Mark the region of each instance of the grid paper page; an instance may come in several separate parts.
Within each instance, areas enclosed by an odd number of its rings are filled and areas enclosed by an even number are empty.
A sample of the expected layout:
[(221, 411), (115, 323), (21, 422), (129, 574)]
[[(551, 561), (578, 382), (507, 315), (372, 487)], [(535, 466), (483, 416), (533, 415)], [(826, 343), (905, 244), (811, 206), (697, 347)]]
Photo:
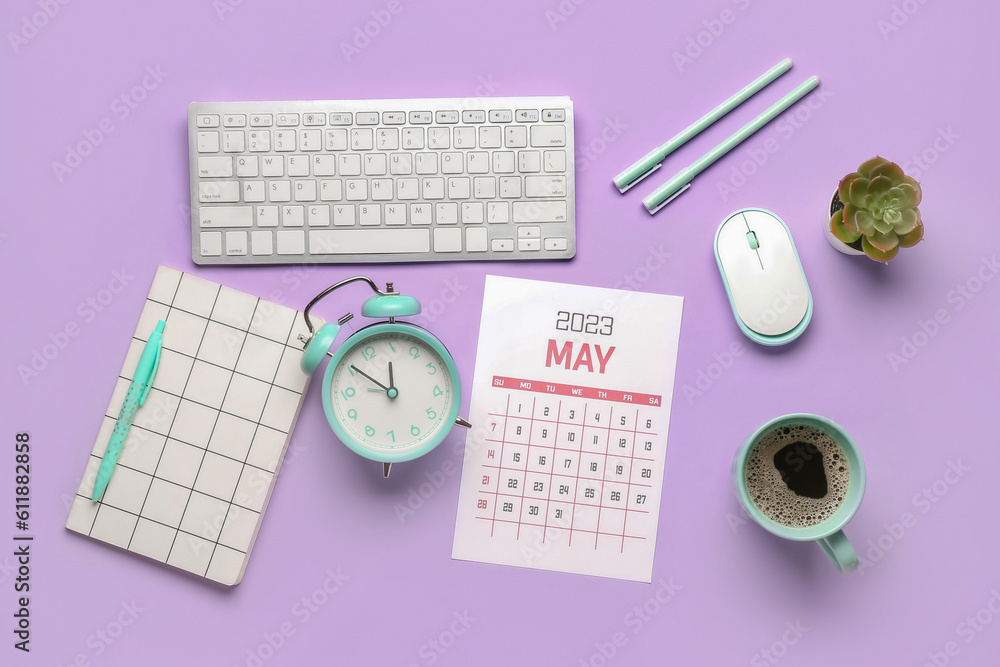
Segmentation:
[[(299, 311), (170, 268), (159, 266), (67, 520), (66, 528), (227, 585), (240, 583), (310, 378), (299, 369), (302, 347), (296, 336), (307, 331)], [(119, 461), (100, 503), (91, 501), (96, 475), (145, 343), (160, 319), (166, 320), (161, 357), (153, 385), (130, 430)]]
[(649, 582), (651, 578), (683, 299), (679, 297), (489, 276), (486, 283), (470, 415), (473, 427), (467, 438), (452, 558)]

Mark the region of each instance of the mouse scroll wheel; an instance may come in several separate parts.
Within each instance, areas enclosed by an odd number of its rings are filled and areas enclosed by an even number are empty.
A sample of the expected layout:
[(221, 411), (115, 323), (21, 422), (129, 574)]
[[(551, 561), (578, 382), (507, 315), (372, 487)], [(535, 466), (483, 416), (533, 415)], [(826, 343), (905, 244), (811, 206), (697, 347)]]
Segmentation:
[(756, 232), (750, 231), (746, 233), (746, 237), (751, 248), (751, 249), (756, 250), (760, 247), (755, 233)]

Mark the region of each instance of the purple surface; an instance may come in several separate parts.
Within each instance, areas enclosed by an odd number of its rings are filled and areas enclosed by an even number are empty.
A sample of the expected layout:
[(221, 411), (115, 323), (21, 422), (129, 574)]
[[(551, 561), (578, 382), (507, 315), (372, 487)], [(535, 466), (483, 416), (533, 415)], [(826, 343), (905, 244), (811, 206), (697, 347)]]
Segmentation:
[[(997, 7), (987, 2), (702, 2), (449, 2), (267, 3), (260, 0), (70, 3), (15, 1), (2, 9), (6, 204), (0, 249), (5, 319), (2, 394), (4, 398), (0, 571), (0, 664), (79, 665), (690, 665), (995, 664), (1000, 650), (1000, 539), (995, 534), (997, 443), (997, 227), (988, 215), (997, 155)], [(420, 462), (399, 467), (389, 481), (332, 439), (315, 387), (307, 400), (242, 584), (231, 591), (68, 532), (62, 527), (155, 268), (162, 263), (301, 308), (313, 294), (357, 267), (197, 269), (189, 256), (186, 106), (191, 100), (388, 98), (481, 95), (572, 95), (576, 111), (578, 255), (572, 262), (367, 266), (362, 270), (421, 298), (463, 372), (467, 412), (484, 278), (487, 273), (677, 294), (686, 298), (653, 584), (647, 585), (450, 560), (459, 479), (460, 433)], [(746, 434), (771, 417), (794, 411), (816, 412), (843, 424), (863, 450), (869, 473), (868, 495), (846, 532), (867, 559), (863, 574), (839, 575), (815, 545), (783, 542), (741, 518), (728, 476), (732, 455)], [(736, 329), (712, 256), (712, 234), (725, 215), (746, 205), (775, 210), (791, 227), (815, 297), (814, 321), (798, 343), (777, 351), (754, 347)], [(923, 183), (926, 240), (884, 267), (833, 252), (820, 230), (836, 179), (876, 152), (904, 164)], [(639, 205), (641, 197), (812, 73), (822, 76), (821, 89), (701, 176), (692, 189), (652, 220)], [(786, 56), (795, 69), (679, 152), (658, 175), (622, 197), (610, 185), (613, 174)], [(30, 430), (32, 442), (31, 654), (14, 651), (13, 437)], [(51, 166), (104, 119), (114, 129), (61, 181)], [(76, 333), (38, 375), (23, 381), (17, 370), (69, 325)], [(391, 6), (402, 10), (349, 60), (340, 47)], [(444, 482), (403, 524), (395, 511), (430, 476)], [(149, 68), (162, 72), (134, 109), (114, 101), (142, 84)], [(330, 571), (349, 577), (334, 595), (321, 591)], [(330, 319), (358, 303), (349, 296), (323, 312)], [(656, 600), (661, 580), (678, 587), (666, 605)]]

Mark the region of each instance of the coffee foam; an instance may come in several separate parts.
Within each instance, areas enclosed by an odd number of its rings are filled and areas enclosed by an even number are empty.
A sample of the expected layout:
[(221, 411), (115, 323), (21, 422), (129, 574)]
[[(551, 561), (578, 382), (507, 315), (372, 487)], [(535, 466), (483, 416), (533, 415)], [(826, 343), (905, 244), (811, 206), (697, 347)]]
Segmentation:
[[(793, 528), (804, 528), (816, 525), (830, 518), (843, 503), (850, 485), (849, 463), (843, 450), (830, 435), (815, 427), (802, 424), (789, 424), (771, 431), (764, 435), (748, 455), (744, 471), (745, 484), (751, 500), (762, 513), (776, 523)], [(821, 453), (828, 486), (827, 494), (821, 498), (812, 498), (798, 495), (788, 487), (774, 463), (774, 455), (784, 447), (797, 441), (812, 444)]]

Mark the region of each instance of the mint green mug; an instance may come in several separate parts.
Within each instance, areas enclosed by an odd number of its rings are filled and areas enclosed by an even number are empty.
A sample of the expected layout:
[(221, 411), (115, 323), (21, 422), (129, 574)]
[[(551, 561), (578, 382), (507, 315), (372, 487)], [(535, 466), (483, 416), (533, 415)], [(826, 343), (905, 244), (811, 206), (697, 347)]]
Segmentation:
[[(849, 572), (857, 567), (858, 557), (842, 529), (858, 510), (865, 490), (866, 477), (864, 464), (860, 451), (851, 436), (834, 422), (815, 414), (797, 413), (775, 418), (762, 425), (747, 438), (737, 452), (733, 464), (732, 472), (737, 494), (747, 513), (766, 530), (785, 539), (801, 541), (816, 541), (841, 572)], [(770, 518), (755, 504), (747, 487), (746, 470), (750, 454), (764, 438), (778, 430), (797, 425), (802, 425), (815, 428), (828, 435), (844, 454), (849, 473), (847, 490), (842, 501), (830, 515), (818, 523), (805, 527), (789, 526)], [(782, 478), (778, 478), (775, 483), (782, 484)]]

